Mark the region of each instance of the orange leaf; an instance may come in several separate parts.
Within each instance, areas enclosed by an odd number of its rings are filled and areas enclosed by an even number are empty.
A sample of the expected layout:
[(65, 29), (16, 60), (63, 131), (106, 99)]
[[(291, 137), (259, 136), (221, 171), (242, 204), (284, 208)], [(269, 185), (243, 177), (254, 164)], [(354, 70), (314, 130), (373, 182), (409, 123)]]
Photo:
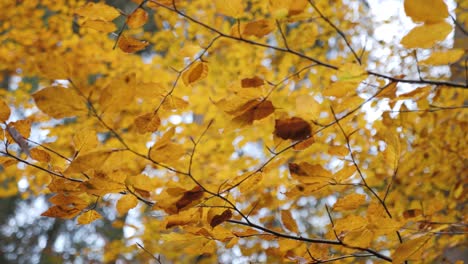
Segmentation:
[(34, 148), (30, 150), (30, 156), (35, 160), (42, 162), (50, 162), (51, 157), (50, 157), (49, 153), (43, 150), (35, 148)]
[(137, 8), (133, 13), (128, 16), (126, 22), (129, 28), (134, 29), (134, 28), (138, 28), (142, 26), (147, 22), (148, 18), (148, 14), (145, 10), (141, 8)]
[(9, 117), (11, 112), (9, 106), (7, 104), (4, 100), (0, 99), (0, 122), (5, 122), (7, 121)]
[(207, 64), (203, 62), (197, 61), (191, 65), (189, 69), (188, 69), (182, 74), (182, 78), (185, 85), (190, 85), (195, 82), (203, 79), (207, 77), (208, 73), (208, 66)]
[(77, 220), (79, 225), (89, 224), (90, 223), (102, 218), (102, 217), (97, 211), (93, 210), (90, 210), (86, 212), (79, 216)]
[(274, 30), (275, 26), (274, 23), (269, 20), (263, 19), (255, 21), (251, 22), (250, 22), (246, 24), (244, 30), (241, 32), (245, 35), (250, 36), (255, 36), (259, 38), (264, 36), (270, 33)]
[(298, 228), (296, 223), (289, 210), (281, 210), (281, 219), (285, 227), (289, 230), (295, 233), (298, 233)]
[(133, 53), (142, 50), (147, 46), (150, 44), (146, 41), (142, 41), (129, 36), (123, 35), (119, 38), (118, 43), (118, 45), (120, 49), (124, 52), (129, 53)]
[(161, 121), (158, 115), (154, 113), (147, 113), (137, 117), (134, 121), (134, 123), (137, 129), (138, 133), (142, 134), (150, 132), (155, 132), (159, 127), (161, 123)]
[(80, 213), (82, 211), (74, 207), (57, 205), (48, 209), (48, 210), (41, 214), (41, 216), (56, 218), (70, 219), (74, 217)]
[(126, 213), (131, 209), (137, 206), (138, 202), (137, 198), (133, 195), (123, 195), (118, 201), (116, 205), (116, 208), (120, 216)]
[(275, 120), (275, 129), (274, 133), (276, 136), (286, 140), (286, 139), (299, 140), (303, 140), (311, 136), (311, 128), (310, 124), (301, 118), (297, 117), (291, 117), (293, 118), (279, 119)]

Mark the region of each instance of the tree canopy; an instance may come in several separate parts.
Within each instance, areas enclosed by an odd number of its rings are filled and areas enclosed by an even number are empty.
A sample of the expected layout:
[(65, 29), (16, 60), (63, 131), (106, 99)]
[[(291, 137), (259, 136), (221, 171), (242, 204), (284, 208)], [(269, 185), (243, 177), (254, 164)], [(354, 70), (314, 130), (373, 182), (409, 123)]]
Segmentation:
[[(42, 263), (89, 261), (131, 263), (210, 263), (253, 262), (342, 263), (429, 263), (433, 262), (462, 263), (453, 252), (463, 250), (466, 228), (467, 113), (466, 106), (467, 73), (466, 34), (468, 1), (448, 2), (441, 0), (407, 0), (395, 3), (405, 11), (404, 32), (388, 30), (404, 20), (393, 15), (381, 21), (372, 6), (365, 0), (191, 0), (95, 1), (73, 0), (1, 1), (0, 28), (0, 130), (0, 203), (3, 209), (15, 196), (32, 202), (46, 196), (48, 205), (40, 219), (55, 218), (45, 229), (57, 230), (57, 225), (73, 223), (75, 231), (92, 225), (103, 240), (101, 245), (85, 245), (66, 254), (59, 252), (58, 232), (48, 232), (39, 248)], [(14, 250), (3, 247), (0, 252), (13, 254)], [(2, 216), (0, 226), (8, 222)]]

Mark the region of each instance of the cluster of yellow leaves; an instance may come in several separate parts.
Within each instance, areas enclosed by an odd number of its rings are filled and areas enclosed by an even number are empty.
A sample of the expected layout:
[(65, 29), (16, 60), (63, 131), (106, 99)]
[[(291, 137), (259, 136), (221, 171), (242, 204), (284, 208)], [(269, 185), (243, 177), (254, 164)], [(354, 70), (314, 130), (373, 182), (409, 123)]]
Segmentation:
[[(428, 246), (435, 252), (462, 242), (460, 238), (435, 240), (429, 233), (448, 227), (420, 226), (417, 221), (455, 221), (465, 218), (458, 205), (466, 198), (463, 169), (466, 115), (461, 111), (429, 113), (402, 112), (396, 117), (386, 112), (371, 124), (359, 110), (368, 92), (374, 94), (373, 105), (388, 102), (392, 109), (408, 110), (404, 102), (412, 99), (422, 111), (434, 105), (463, 106), (463, 96), (456, 89), (426, 85), (401, 93), (399, 82), (370, 79), (365, 63), (351, 63), (347, 53), (340, 54), (329, 62), (337, 65), (337, 70), (306, 63), (307, 57), (328, 62), (327, 48), (343, 50), (340, 46), (323, 48), (323, 44), (338, 36), (327, 21), (317, 18), (308, 1), (171, 1), (146, 1), (143, 5), (133, 5), (128, 15), (105, 3), (82, 3), (62, 14), (70, 24), (74, 18), (80, 27), (77, 33), (50, 22), (46, 37), (57, 40), (49, 45), (41, 36), (35, 45), (14, 30), (5, 34), (30, 53), (32, 58), (15, 59), (0, 47), (0, 62), (6, 61), (10, 71), (21, 68), (25, 73), (40, 76), (36, 89), (19, 87), (16, 101), (8, 97), (0, 100), (1, 138), (9, 148), (19, 150), (16, 157), (11, 151), (0, 156), (2, 171), (2, 196), (16, 194), (15, 181), (24, 175), (39, 192), (53, 193), (50, 207), (42, 216), (69, 219), (77, 217), (78, 224), (88, 224), (105, 216), (101, 210), (107, 200), (114, 200), (116, 210), (121, 217), (144, 201), (159, 217), (150, 217), (142, 209), (144, 232), (141, 237), (150, 252), (162, 252), (172, 260), (190, 262), (202, 254), (214, 263), (219, 242), (229, 249), (237, 245), (245, 256), (268, 255), (267, 261), (313, 261), (309, 252), (325, 260), (335, 254), (353, 254), (359, 249), (389, 250), (395, 263), (426, 257), (432, 260), (438, 255), (424, 250)], [(453, 27), (447, 22), (448, 10), (444, 1), (405, 0), (405, 13), (419, 25), (408, 33), (400, 43), (407, 48), (430, 48), (447, 37)], [(300, 239), (322, 235), (308, 220), (325, 215), (323, 203), (337, 197), (330, 214), (335, 223), (324, 227), (328, 238), (339, 244), (331, 250), (327, 245), (306, 245)], [(456, 62), (465, 54), (463, 50), (433, 51), (420, 65), (444, 65)], [(344, 18), (347, 4), (340, 0), (330, 6), (327, 1), (314, 1), (326, 16)], [(43, 125), (55, 141), (40, 146), (29, 142), (33, 125)], [(31, 117), (11, 122), (12, 105), (33, 110)], [(106, 261), (112, 262), (118, 257), (121, 244), (114, 241), (107, 245)], [(364, 31), (355, 22), (343, 20), (339, 26), (345, 32)], [(153, 54), (151, 58), (130, 54), (146, 49)], [(287, 48), (263, 49), (271, 43), (283, 43)], [(17, 162), (34, 163), (17, 173)], [(193, 22), (177, 12), (199, 19), (202, 23)], [(259, 220), (257, 228), (245, 218)], [(113, 43), (124, 52), (112, 52)], [(213, 26), (219, 32), (212, 32), (203, 25)], [(290, 235), (279, 239), (274, 232)], [(402, 233), (403, 243), (399, 242), (397, 231)], [(39, 20), (43, 13), (31, 16)]]

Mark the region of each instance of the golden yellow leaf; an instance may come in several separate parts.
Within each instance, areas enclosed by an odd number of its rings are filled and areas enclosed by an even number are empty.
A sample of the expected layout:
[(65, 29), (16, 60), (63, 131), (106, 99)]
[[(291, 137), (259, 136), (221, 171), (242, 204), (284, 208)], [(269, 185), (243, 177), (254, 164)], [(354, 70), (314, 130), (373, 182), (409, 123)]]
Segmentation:
[(288, 210), (281, 210), (281, 219), (284, 226), (289, 230), (295, 233), (298, 233), (298, 228), (296, 222), (292, 216), (290, 211)]
[(116, 25), (112, 22), (100, 20), (85, 20), (81, 25), (81, 27), (85, 28), (89, 28), (102, 32), (106, 33), (110, 33), (116, 31), (117, 29)]
[(98, 3), (88, 2), (86, 5), (76, 9), (75, 12), (78, 15), (89, 19), (98, 20), (111, 21), (118, 17), (120, 14), (118, 10), (113, 7), (103, 3)]
[(328, 152), (330, 155), (345, 156), (349, 154), (349, 150), (346, 146), (340, 145), (333, 145), (328, 147)]
[(294, 1), (289, 1), (291, 2), (289, 6), (288, 15), (289, 16), (297, 15), (301, 13), (307, 8), (308, 2), (307, 0), (292, 0)]
[(446, 3), (442, 0), (404, 0), (404, 6), (405, 12), (407, 16), (411, 17), (414, 22), (436, 23), (442, 21), (449, 16), (448, 9)]
[(289, 239), (279, 238), (278, 241), (279, 250), (282, 252), (286, 252), (293, 249), (297, 248), (300, 244), (300, 241), (293, 240)]
[(45, 151), (37, 148), (32, 148), (34, 149), (30, 149), (30, 154), (31, 158), (32, 158), (37, 161), (44, 162), (49, 162), (51, 158), (48, 152)]
[(431, 24), (425, 24), (414, 28), (401, 40), (401, 44), (406, 48), (432, 48), (436, 43), (444, 40), (452, 30), (452, 26), (448, 23), (443, 21), (442, 22)]
[(18, 161), (16, 159), (9, 157), (4, 156), (0, 156), (0, 166), (3, 166), (1, 167), (6, 168), (17, 163)]
[(37, 106), (41, 111), (50, 116), (54, 118), (61, 118), (73, 116), (79, 116), (86, 115), (88, 112), (86, 104), (80, 96), (71, 88), (66, 88), (59, 86), (51, 86), (43, 89), (37, 92), (32, 95)]
[(440, 51), (433, 51), (429, 58), (428, 58), (419, 62), (423, 65), (445, 65), (452, 64), (458, 61), (465, 53), (465, 51), (461, 49), (450, 49), (452, 50)]
[(11, 112), (9, 106), (7, 104), (4, 100), (0, 99), (0, 122), (5, 122), (7, 121), (9, 117)]
[(374, 236), (379, 236), (391, 234), (395, 234), (396, 231), (398, 231), (402, 224), (399, 222), (391, 218), (385, 217), (368, 215), (369, 222), (367, 226), (368, 229), (373, 232)]
[(242, 0), (215, 0), (215, 3), (217, 11), (222, 14), (228, 16), (232, 17), (237, 18), (243, 15), (244, 11), (244, 7), (243, 2)]
[(81, 225), (88, 224), (102, 218), (102, 217), (97, 211), (93, 210), (90, 210), (80, 215), (77, 219), (78, 224)]
[(74, 217), (80, 213), (82, 211), (75, 207), (57, 205), (50, 207), (48, 210), (41, 214), (41, 216), (56, 218), (70, 219)]
[(162, 106), (164, 110), (182, 110), (188, 107), (189, 105), (189, 103), (183, 99), (179, 97), (171, 95), (163, 102)]
[(138, 133), (142, 134), (150, 132), (151, 133), (156, 131), (159, 127), (161, 123), (161, 121), (158, 115), (158, 114), (151, 112), (152, 113), (147, 113), (139, 116), (135, 118), (134, 123), (137, 129)]
[(353, 82), (333, 82), (326, 88), (321, 93), (325, 96), (344, 97), (353, 94), (355, 94), (358, 84), (357, 84)]
[(124, 34), (122, 35), (121, 35), (118, 41), (118, 47), (124, 52), (129, 53), (133, 53), (144, 49), (149, 45), (148, 41), (139, 40), (130, 36)]
[(313, 120), (317, 120), (320, 116), (321, 109), (322, 109), (320, 104), (316, 101), (312, 95), (305, 94), (307, 95), (300, 95), (296, 97), (296, 111), (297, 115), (304, 118), (306, 117), (309, 119)]
[(303, 140), (311, 136), (312, 131), (310, 124), (301, 118), (297, 117), (291, 117), (293, 118), (279, 119), (275, 120), (275, 127), (274, 134), (278, 137), (284, 139), (299, 140)]
[(363, 204), (364, 204), (366, 199), (366, 195), (354, 193), (353, 193), (341, 198), (333, 205), (333, 209), (336, 211), (341, 211), (352, 210), (357, 208)]
[(148, 20), (148, 14), (145, 10), (141, 8), (137, 8), (134, 12), (127, 17), (126, 22), (129, 28), (134, 29), (134, 28), (138, 28), (144, 25)]
[(294, 3), (294, 0), (269, 0), (270, 10), (272, 14), (272, 16), (276, 19), (280, 19), (284, 18), (288, 15), (290, 6), (293, 1)]
[(337, 75), (338, 81), (346, 82), (359, 83), (365, 79), (367, 78), (367, 72), (364, 66), (360, 65), (356, 63), (346, 63), (340, 67), (337, 72)]
[(431, 235), (424, 235), (417, 238), (411, 239), (404, 242), (398, 247), (392, 255), (393, 263), (398, 264), (408, 260), (420, 260), (422, 254), (425, 246), (430, 239), (431, 239)]
[(376, 96), (379, 98), (384, 98), (384, 97), (393, 99), (394, 98), (396, 97), (396, 93), (398, 89), (397, 84), (399, 83), (395, 82), (392, 82), (392, 83), (385, 87), (385, 89)]
[(344, 236), (343, 242), (347, 245), (355, 247), (364, 248), (365, 248), (369, 247), (371, 242), (374, 237), (374, 234), (369, 230), (365, 228), (363, 228), (359, 230), (355, 230), (347, 232)]
[(354, 215), (348, 215), (348, 216), (336, 220), (335, 225), (335, 229), (338, 233), (346, 231), (357, 230), (365, 227), (368, 223), (365, 217)]
[(385, 133), (385, 141), (387, 145), (387, 148), (385, 149), (384, 156), (387, 163), (392, 169), (396, 169), (398, 167), (399, 161), (401, 154), (401, 148), (400, 139), (398, 133), (392, 132), (391, 130), (387, 130)]
[(76, 153), (81, 153), (79, 154), (83, 155), (95, 149), (95, 148), (98, 144), (97, 133), (95, 130), (89, 128), (85, 128), (78, 131), (73, 135), (72, 142)]
[(325, 170), (321, 165), (313, 165), (306, 162), (302, 162), (298, 164), (296, 163), (290, 163), (288, 165), (291, 176), (296, 179), (305, 184), (316, 184), (327, 185), (331, 181), (332, 175), (329, 171)]
[(259, 38), (264, 36), (270, 33), (275, 29), (275, 25), (272, 21), (264, 19), (263, 19), (255, 21), (251, 22), (250, 22), (246, 24), (242, 32), (243, 35), (248, 36), (255, 36)]
[(168, 216), (166, 219), (166, 224), (165, 228), (168, 229), (175, 226), (181, 226), (194, 223), (198, 223), (201, 219), (200, 210), (200, 208), (189, 208), (191, 209), (181, 211), (177, 214)]
[(88, 206), (88, 202), (87, 202), (78, 196), (76, 195), (67, 194), (63, 193), (60, 193), (50, 198), (49, 201), (50, 202), (55, 205), (64, 206), (69, 206), (74, 207), (77, 209), (81, 210), (87, 207)]
[(56, 79), (64, 79), (71, 78), (72, 70), (72, 66), (69, 61), (65, 58), (64, 54), (54, 53), (51, 52), (38, 57), (36, 65), (41, 75), (49, 79), (55, 80)]
[(304, 140), (293, 146), (293, 149), (298, 151), (303, 150), (307, 148), (312, 145), (315, 141), (315, 140), (313, 136), (309, 137), (309, 138)]
[(109, 178), (104, 175), (100, 175), (98, 174), (88, 180), (84, 182), (80, 185), (80, 191), (85, 192), (92, 195), (102, 196), (111, 193), (120, 193), (126, 191), (126, 186), (122, 183), (113, 181)]
[(335, 180), (340, 183), (346, 180), (352, 176), (353, 176), (356, 171), (356, 170), (355, 166), (351, 165), (352, 166), (346, 166), (344, 167), (334, 175)]
[(208, 75), (208, 66), (207, 64), (203, 62), (198, 61), (194, 63), (182, 74), (182, 78), (185, 85), (190, 85), (207, 77)]
[(80, 155), (75, 159), (74, 159), (64, 173), (66, 174), (71, 173), (78, 173), (85, 172), (91, 169), (95, 169), (100, 168), (103, 164), (109, 157), (112, 152), (113, 151), (95, 151), (84, 155)]
[(258, 188), (263, 180), (263, 173), (258, 172), (254, 174), (248, 173), (247, 173), (238, 177), (236, 180), (241, 180), (246, 179), (247, 176), (250, 175), (247, 179), (248, 180), (243, 181), (240, 186), (240, 192), (244, 194), (245, 195), (258, 189)]
[(116, 205), (117, 213), (118, 211), (119, 215), (123, 215), (127, 213), (130, 209), (132, 209), (136, 207), (138, 203), (138, 199), (133, 195), (127, 194), (128, 195), (123, 195), (118, 201)]

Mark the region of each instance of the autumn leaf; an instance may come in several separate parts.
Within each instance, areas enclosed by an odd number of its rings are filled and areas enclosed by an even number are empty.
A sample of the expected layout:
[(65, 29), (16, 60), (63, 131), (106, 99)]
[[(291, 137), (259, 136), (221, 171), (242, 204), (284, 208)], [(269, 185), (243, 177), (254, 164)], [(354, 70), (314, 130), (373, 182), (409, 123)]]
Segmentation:
[(453, 50), (441, 51), (436, 51), (432, 52), (430, 56), (426, 59), (419, 61), (423, 65), (445, 65), (452, 64), (456, 62), (461, 59), (461, 58), (465, 53), (465, 51), (461, 49), (451, 49)]
[(139, 40), (130, 36), (122, 35), (119, 39), (117, 44), (120, 49), (124, 52), (128, 53), (132, 53), (145, 49), (149, 44), (149, 42), (141, 40)]
[(46, 211), (41, 214), (41, 216), (56, 218), (70, 219), (73, 218), (79, 214), (82, 211), (74, 207), (55, 205), (57, 206), (53, 206)]
[(357, 208), (362, 205), (365, 201), (366, 200), (366, 196), (361, 194), (353, 193), (341, 198), (333, 205), (333, 209), (336, 211), (340, 211), (353, 210)]
[(89, 2), (84, 6), (80, 7), (75, 10), (75, 13), (78, 15), (89, 19), (98, 20), (100, 19), (106, 21), (111, 21), (120, 16), (120, 14), (118, 10), (117, 10), (113, 7), (103, 3), (97, 3)]
[(161, 123), (161, 121), (158, 115), (154, 113), (147, 113), (137, 117), (134, 122), (137, 129), (140, 134), (151, 132), (151, 133), (156, 131), (159, 127)]
[(118, 211), (119, 215), (123, 215), (127, 213), (130, 209), (132, 209), (136, 207), (138, 203), (138, 201), (136, 197), (132, 195), (123, 195), (118, 201), (116, 205), (117, 213)]
[(242, 88), (258, 87), (264, 85), (264, 80), (257, 76), (255, 76), (251, 78), (245, 78), (241, 80), (241, 84)]
[(438, 42), (443, 41), (452, 30), (452, 26), (446, 22), (440, 22), (432, 24), (425, 24), (414, 28), (401, 40), (401, 44), (406, 48), (431, 48)]
[(79, 225), (83, 225), (91, 223), (97, 220), (102, 218), (102, 216), (96, 211), (94, 210), (90, 210), (80, 215), (77, 219), (77, 221)]
[(196, 203), (203, 197), (204, 191), (200, 186), (197, 186), (192, 189), (183, 193), (183, 196), (176, 202), (176, 206), (178, 210), (181, 210), (192, 204)]
[(59, 86), (49, 86), (37, 92), (32, 95), (37, 106), (41, 111), (50, 116), (56, 118), (61, 118), (73, 116), (79, 116), (86, 115), (88, 112), (86, 104), (80, 96), (71, 88), (67, 88)]
[(116, 25), (114, 23), (106, 21), (100, 20), (85, 20), (81, 25), (81, 27), (85, 28), (89, 28), (102, 32), (106, 33), (110, 33), (116, 31), (117, 29)]
[(185, 85), (190, 85), (207, 77), (208, 75), (208, 66), (207, 64), (203, 62), (197, 61), (189, 67), (189, 69), (185, 71), (182, 75), (182, 79)]
[(0, 122), (5, 122), (7, 121), (9, 117), (11, 112), (9, 107), (4, 100), (0, 99)]
[(399, 246), (398, 247), (392, 255), (394, 264), (395, 263), (403, 263), (404, 261), (411, 260), (419, 260), (421, 257), (421, 255), (425, 246), (431, 238), (431, 236), (429, 235), (424, 235), (417, 238), (411, 239), (404, 242)]
[(43, 150), (35, 148), (31, 149), (30, 150), (30, 154), (32, 159), (42, 162), (48, 162), (52, 159), (51, 158), (49, 154), (49, 153)]
[(414, 22), (435, 23), (442, 21), (449, 16), (448, 9), (446, 3), (442, 0), (404, 0), (404, 8), (406, 15), (410, 17)]
[(267, 35), (273, 31), (275, 27), (275, 24), (269, 20), (263, 19), (255, 21), (251, 22), (250, 22), (246, 24), (242, 32), (243, 35), (248, 36), (255, 36), (259, 38), (260, 38)]
[(129, 28), (138, 28), (144, 25), (148, 20), (148, 14), (145, 10), (141, 8), (137, 8), (134, 12), (127, 17), (126, 22)]
[(285, 227), (289, 230), (295, 233), (298, 233), (298, 228), (296, 222), (292, 216), (290, 211), (288, 210), (281, 210), (281, 219)]
[(228, 209), (226, 209), (220, 214), (215, 215), (211, 218), (210, 222), (210, 226), (213, 228), (228, 220), (232, 217), (232, 211)]
[(87, 154), (78, 156), (75, 160), (73, 160), (64, 173), (68, 174), (71, 173), (85, 172), (90, 169), (93, 168), (98, 168), (108, 159), (112, 152), (113, 151), (107, 151), (103, 150), (101, 151), (97, 151), (91, 152)]
[(236, 18), (240, 17), (243, 13), (244, 12), (244, 8), (243, 1), (241, 0), (217, 0), (215, 1), (214, 1), (216, 8), (218, 12), (227, 16), (233, 17)]
[(303, 140), (311, 136), (311, 132), (312, 133), (310, 124), (301, 118), (297, 117), (290, 118), (280, 119), (275, 120), (275, 128), (274, 135), (280, 138), (284, 139), (299, 140)]

